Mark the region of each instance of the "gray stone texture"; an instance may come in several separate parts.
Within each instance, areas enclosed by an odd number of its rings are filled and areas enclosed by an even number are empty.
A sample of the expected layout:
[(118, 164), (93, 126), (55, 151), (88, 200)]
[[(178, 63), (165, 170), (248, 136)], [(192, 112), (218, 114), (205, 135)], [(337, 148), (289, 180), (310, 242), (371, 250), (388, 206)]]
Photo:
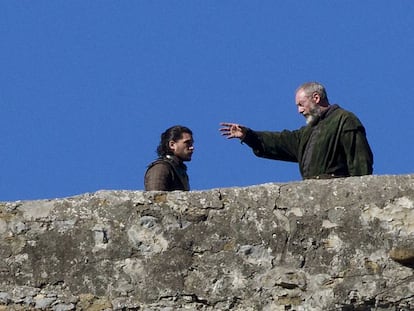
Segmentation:
[(0, 202), (0, 310), (269, 310), (382, 310), (414, 310), (414, 277), (412, 267), (391, 260), (389, 254), (394, 247), (414, 249), (414, 175), (392, 176), (368, 176), (326, 180), (312, 180), (280, 184), (273, 183), (241, 188), (227, 188), (202, 191), (180, 192), (102, 191), (62, 199), (8, 202)]

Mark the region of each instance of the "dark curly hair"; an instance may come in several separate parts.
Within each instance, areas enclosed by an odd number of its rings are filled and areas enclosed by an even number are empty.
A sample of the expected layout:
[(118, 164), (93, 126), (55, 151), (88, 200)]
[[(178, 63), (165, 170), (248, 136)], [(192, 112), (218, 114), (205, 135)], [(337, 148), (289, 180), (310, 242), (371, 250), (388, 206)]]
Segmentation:
[(161, 135), (161, 139), (156, 151), (159, 157), (162, 157), (172, 153), (171, 149), (169, 147), (169, 141), (176, 141), (180, 139), (181, 139), (183, 133), (187, 133), (191, 135), (192, 135), (192, 131), (187, 127), (179, 125), (176, 125), (169, 128), (164, 132)]

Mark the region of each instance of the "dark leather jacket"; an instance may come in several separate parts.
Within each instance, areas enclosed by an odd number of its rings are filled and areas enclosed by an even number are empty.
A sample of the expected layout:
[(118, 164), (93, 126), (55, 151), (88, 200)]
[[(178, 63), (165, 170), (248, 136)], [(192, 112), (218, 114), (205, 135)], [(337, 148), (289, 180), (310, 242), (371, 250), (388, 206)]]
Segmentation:
[(185, 164), (176, 157), (171, 155), (167, 155), (156, 160), (149, 165), (145, 174), (144, 181), (145, 191), (173, 191), (175, 190), (190, 191), (189, 180), (187, 173), (187, 168)]

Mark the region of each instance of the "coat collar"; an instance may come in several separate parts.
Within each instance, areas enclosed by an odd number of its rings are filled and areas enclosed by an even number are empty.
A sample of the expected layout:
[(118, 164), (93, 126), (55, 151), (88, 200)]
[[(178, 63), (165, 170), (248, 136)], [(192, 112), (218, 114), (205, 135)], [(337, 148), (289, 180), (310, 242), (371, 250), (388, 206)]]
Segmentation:
[(174, 155), (167, 154), (165, 157), (165, 158), (177, 166), (181, 166), (185, 169), (187, 168), (185, 164), (180, 159)]
[(323, 120), (328, 117), (336, 110), (340, 108), (339, 105), (335, 104), (331, 105), (318, 116), (316, 122), (310, 126), (312, 128), (318, 125), (321, 120)]

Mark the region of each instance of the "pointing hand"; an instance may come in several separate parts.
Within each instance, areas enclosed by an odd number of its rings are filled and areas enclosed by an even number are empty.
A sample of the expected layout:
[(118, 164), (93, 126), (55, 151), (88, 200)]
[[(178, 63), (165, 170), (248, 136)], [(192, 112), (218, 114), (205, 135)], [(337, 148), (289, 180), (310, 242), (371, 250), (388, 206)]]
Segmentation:
[(221, 133), (221, 135), (227, 137), (228, 139), (237, 138), (243, 140), (246, 134), (247, 130), (247, 128), (241, 125), (233, 123), (228, 123), (224, 122), (219, 124), (222, 126), (219, 130)]

